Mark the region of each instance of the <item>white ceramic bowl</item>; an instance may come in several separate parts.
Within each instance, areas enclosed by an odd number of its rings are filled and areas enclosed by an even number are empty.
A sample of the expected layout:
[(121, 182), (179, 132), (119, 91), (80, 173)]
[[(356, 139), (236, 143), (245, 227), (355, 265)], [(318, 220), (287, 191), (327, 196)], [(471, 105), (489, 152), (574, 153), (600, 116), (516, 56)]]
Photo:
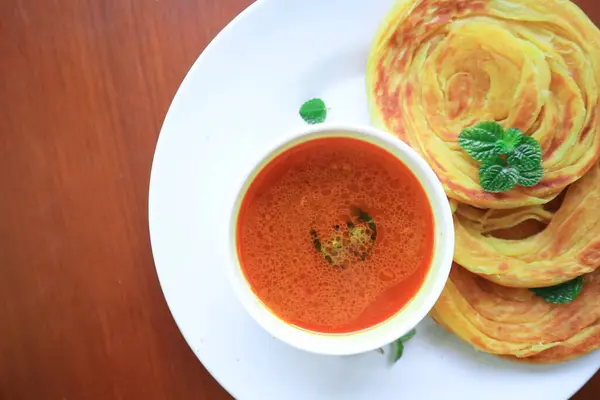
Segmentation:
[[(290, 139), (268, 151), (266, 155), (250, 173), (240, 189), (234, 204), (230, 222), (229, 234), (231, 261), (227, 267), (229, 279), (239, 300), (253, 318), (266, 330), (275, 337), (295, 347), (315, 353), (333, 355), (352, 355), (376, 349), (392, 342), (412, 329), (424, 318), (434, 305), (442, 291), (449, 274), (452, 262), (454, 249), (454, 231), (452, 214), (449, 203), (439, 180), (423, 158), (405, 143), (388, 133), (371, 127), (325, 123), (309, 126), (305, 129), (294, 133)], [(237, 219), (242, 201), (250, 185), (259, 172), (279, 154), (302, 143), (315, 139), (332, 137), (345, 137), (357, 139), (370, 143), (386, 150), (406, 165), (419, 180), (426, 193), (433, 211), (434, 221), (434, 248), (431, 266), (423, 284), (416, 295), (408, 304), (392, 317), (382, 323), (363, 331), (343, 334), (329, 334), (312, 332), (290, 325), (271, 312), (253, 292), (246, 280), (238, 258), (236, 240)]]

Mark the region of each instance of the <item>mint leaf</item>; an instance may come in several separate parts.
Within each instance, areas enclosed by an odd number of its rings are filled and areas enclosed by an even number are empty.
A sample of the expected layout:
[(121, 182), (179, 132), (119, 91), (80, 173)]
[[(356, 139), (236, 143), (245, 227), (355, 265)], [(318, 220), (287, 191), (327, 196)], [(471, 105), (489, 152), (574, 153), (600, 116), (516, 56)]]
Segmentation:
[(508, 154), (512, 153), (517, 146), (521, 143), (523, 135), (522, 130), (514, 128), (510, 128), (502, 133), (502, 139), (496, 142), (496, 149), (499, 153), (504, 154)]
[(395, 363), (396, 362), (402, 357), (403, 353), (404, 347), (403, 343), (399, 340), (397, 340), (394, 344), (393, 362)]
[(484, 190), (491, 193), (498, 193), (510, 190), (518, 183), (519, 172), (515, 169), (507, 165), (504, 160), (498, 157), (496, 160), (485, 163), (479, 168), (479, 182)]
[(305, 102), (301, 107), (299, 113), (303, 120), (309, 124), (316, 124), (324, 122), (326, 118), (327, 114), (327, 109), (323, 100), (318, 98), (314, 98)]
[(526, 187), (532, 187), (536, 185), (540, 182), (543, 177), (544, 173), (543, 169), (540, 164), (539, 167), (529, 171), (519, 171), (519, 175), (517, 183), (518, 185)]
[(542, 155), (541, 147), (535, 139), (529, 136), (523, 136), (521, 144), (516, 147), (513, 152), (508, 155), (507, 160), (508, 163), (520, 171), (530, 171), (535, 169), (541, 167)]
[(501, 140), (504, 132), (502, 126), (496, 122), (482, 122), (470, 127), (464, 129), (458, 137), (458, 142), (461, 148), (474, 159), (480, 162), (489, 161), (500, 155), (496, 145), (499, 140)]
[(473, 158), (481, 163), (479, 171), (479, 181), (482, 188), (487, 192), (498, 193), (510, 190), (516, 185), (531, 187), (537, 185), (542, 179), (544, 172), (542, 164), (542, 152), (540, 144), (533, 137), (524, 135), (520, 129), (514, 128), (503, 130), (502, 126), (494, 121), (479, 123), (471, 127), (465, 128), (458, 137), (458, 142), (461, 148)]
[(393, 344), (394, 351), (393, 352), (393, 361), (394, 363), (398, 361), (402, 356), (404, 349), (404, 343), (411, 339), (416, 333), (416, 329), (413, 329), (400, 338), (396, 340)]
[(565, 304), (574, 300), (581, 292), (583, 284), (583, 278), (580, 276), (574, 279), (554, 286), (542, 288), (534, 288), (530, 289), (535, 295), (544, 299), (544, 301), (554, 304)]
[(416, 333), (416, 329), (413, 329), (399, 339), (402, 342), (406, 342), (414, 337)]
[(522, 137), (521, 144), (526, 144), (534, 147), (540, 151), (541, 153), (541, 147), (537, 140), (534, 138), (530, 136), (525, 135)]

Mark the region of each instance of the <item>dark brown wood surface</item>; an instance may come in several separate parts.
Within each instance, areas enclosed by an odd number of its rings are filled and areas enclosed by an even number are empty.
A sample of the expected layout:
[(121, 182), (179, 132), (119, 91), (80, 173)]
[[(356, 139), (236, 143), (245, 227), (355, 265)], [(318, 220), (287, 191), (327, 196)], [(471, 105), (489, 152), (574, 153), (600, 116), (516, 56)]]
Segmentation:
[[(170, 315), (158, 283), (150, 249), (147, 222), (147, 196), (151, 162), (160, 127), (171, 100), (189, 67), (216, 33), (252, 0), (1, 0), (0, 5), (0, 399), (227, 399), (227, 393), (216, 383), (186, 345)], [(600, 380), (599, 374), (575, 397), (580, 400), (599, 398)], [(600, 22), (600, 5), (595, 0), (579, 1), (596, 22)]]

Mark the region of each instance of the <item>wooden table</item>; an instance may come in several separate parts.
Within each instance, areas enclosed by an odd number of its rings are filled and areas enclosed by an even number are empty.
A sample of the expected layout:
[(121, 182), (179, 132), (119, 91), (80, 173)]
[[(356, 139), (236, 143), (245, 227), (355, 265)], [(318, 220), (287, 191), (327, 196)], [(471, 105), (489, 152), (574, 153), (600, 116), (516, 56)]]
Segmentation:
[[(186, 345), (170, 315), (157, 280), (150, 249), (147, 220), (147, 196), (151, 162), (160, 127), (171, 100), (189, 67), (216, 33), (252, 1), (243, 0), (1, 0), (0, 5), (0, 255), (0, 399), (224, 399), (230, 397), (207, 372)], [(595, 400), (600, 392), (600, 374), (595, 377), (575, 398)], [(594, 19), (600, 23), (600, 8), (594, 0), (579, 2)]]

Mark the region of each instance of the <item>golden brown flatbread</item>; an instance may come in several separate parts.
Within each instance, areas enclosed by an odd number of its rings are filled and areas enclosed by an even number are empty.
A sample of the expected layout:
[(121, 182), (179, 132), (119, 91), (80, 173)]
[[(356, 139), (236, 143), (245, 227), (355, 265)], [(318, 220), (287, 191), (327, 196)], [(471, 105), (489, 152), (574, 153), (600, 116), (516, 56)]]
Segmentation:
[[(579, 179), (594, 165), (600, 154), (600, 136), (598, 129), (600, 66), (600, 32), (580, 9), (571, 2), (562, 0), (400, 0), (384, 21), (374, 41), (367, 68), (367, 90), (373, 123), (395, 134), (422, 154), (440, 178), (450, 198), (480, 208), (507, 209), (547, 203), (569, 185)], [(456, 139), (464, 128), (485, 120), (496, 120), (506, 127), (519, 128), (539, 141), (542, 147), (545, 175), (540, 184), (531, 188), (519, 187), (508, 192), (495, 194), (483, 191), (478, 181), (478, 164), (460, 149)]]
[[(593, 271), (600, 265), (600, 164), (596, 164), (584, 177), (569, 187), (560, 208), (554, 213), (540, 206), (530, 206), (509, 210), (482, 210), (460, 204), (455, 213), (455, 251), (454, 260), (472, 272), (479, 274), (489, 280), (505, 286), (531, 288), (555, 285)], [(519, 240), (498, 238), (490, 235), (493, 231), (513, 228), (525, 221), (532, 219), (547, 223), (547, 227), (535, 235)]]
[(600, 348), (600, 271), (585, 275), (582, 291), (578, 297), (570, 303), (562, 305), (551, 304), (536, 296), (529, 290), (501, 286), (484, 279), (455, 264), (452, 269), (449, 280), (431, 315), (440, 325), (480, 350), (490, 353), (510, 357), (520, 361), (547, 363), (567, 360)]

